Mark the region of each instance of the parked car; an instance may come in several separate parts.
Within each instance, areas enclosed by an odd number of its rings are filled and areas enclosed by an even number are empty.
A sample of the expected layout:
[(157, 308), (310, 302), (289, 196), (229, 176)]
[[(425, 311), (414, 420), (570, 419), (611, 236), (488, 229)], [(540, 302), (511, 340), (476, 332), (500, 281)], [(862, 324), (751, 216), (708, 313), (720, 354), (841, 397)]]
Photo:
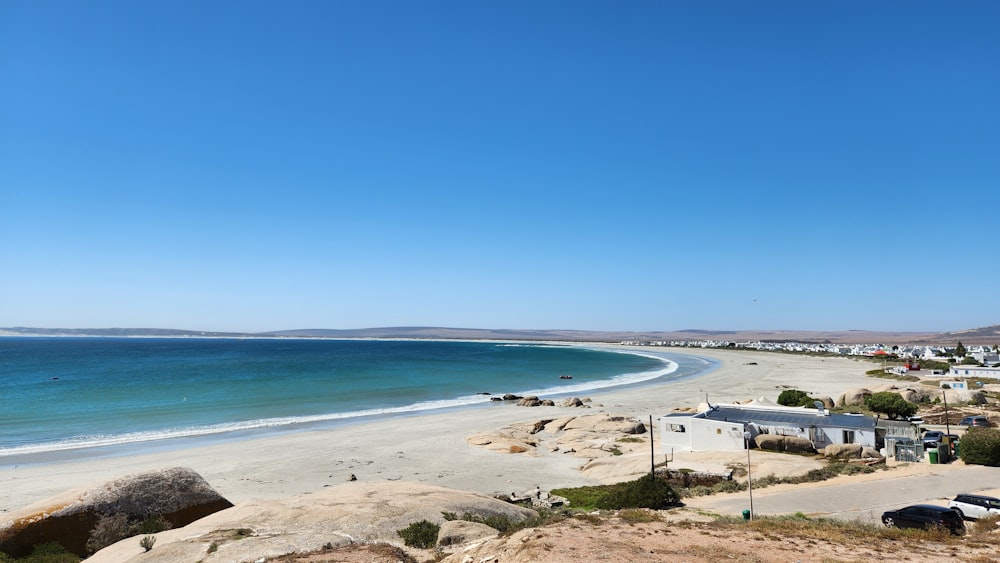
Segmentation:
[(940, 431), (930, 430), (932, 431), (927, 431), (922, 435), (922, 439), (924, 447), (927, 448), (937, 447), (940, 441), (944, 435), (944, 432)]
[(984, 416), (968, 416), (963, 418), (959, 424), (963, 426), (976, 427), (991, 427), (992, 423)]
[(918, 426), (925, 423), (921, 416), (912, 416), (907, 419), (910, 423), (911, 423)]
[(974, 520), (989, 516), (1000, 516), (1000, 499), (988, 496), (969, 494), (964, 493), (957, 495), (954, 499), (950, 501), (948, 507), (958, 512), (963, 519)]
[(882, 522), (888, 527), (932, 529), (940, 527), (948, 529), (952, 534), (961, 535), (966, 531), (963, 520), (959, 513), (951, 508), (925, 504), (919, 504), (884, 512), (882, 516)]

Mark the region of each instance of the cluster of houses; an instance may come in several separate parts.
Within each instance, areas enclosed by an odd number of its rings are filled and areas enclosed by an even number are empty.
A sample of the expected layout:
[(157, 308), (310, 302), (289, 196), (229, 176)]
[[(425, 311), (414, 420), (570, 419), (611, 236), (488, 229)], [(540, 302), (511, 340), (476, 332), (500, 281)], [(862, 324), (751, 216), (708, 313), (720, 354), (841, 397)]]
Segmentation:
[[(661, 452), (668, 454), (673, 451), (742, 450), (750, 446), (759, 435), (767, 434), (808, 439), (818, 450), (834, 444), (852, 444), (878, 449), (900, 442), (919, 442), (919, 428), (907, 422), (879, 419), (858, 414), (834, 414), (823, 408), (785, 407), (761, 398), (746, 404), (701, 404), (695, 413), (671, 413), (659, 418)], [(737, 348), (770, 351), (831, 354), (875, 357), (892, 354), (907, 361), (908, 369), (920, 369), (915, 364), (922, 360), (948, 361), (954, 357), (954, 350), (941, 347), (889, 347), (879, 344), (844, 345), (788, 342), (742, 342), (702, 340), (698, 341), (624, 341), (623, 345), (716, 348)], [(942, 387), (965, 388), (966, 381), (978, 378), (1000, 379), (1000, 356), (995, 349), (987, 346), (968, 346), (965, 356), (974, 358), (980, 365), (954, 364), (946, 371), (936, 371), (920, 375), (940, 378)]]
[[(657, 346), (711, 348), (731, 348), (778, 352), (813, 353), (852, 356), (877, 357), (881, 355), (892, 354), (902, 359), (947, 362), (955, 358), (956, 349), (938, 346), (887, 346), (883, 344), (846, 344), (753, 341), (739, 342), (724, 340), (625, 340), (619, 344), (630, 346)], [(966, 347), (965, 357), (973, 358), (980, 364), (991, 366), (1000, 365), (1000, 346), (971, 345)]]

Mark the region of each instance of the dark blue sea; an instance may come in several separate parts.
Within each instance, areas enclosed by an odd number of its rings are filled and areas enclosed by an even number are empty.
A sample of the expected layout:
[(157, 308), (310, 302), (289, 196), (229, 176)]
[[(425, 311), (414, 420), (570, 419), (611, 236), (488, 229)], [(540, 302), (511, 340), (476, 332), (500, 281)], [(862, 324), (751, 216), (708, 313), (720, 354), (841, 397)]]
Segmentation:
[(561, 396), (664, 378), (684, 377), (705, 369), (705, 365), (678, 359), (569, 346), (483, 342), (319, 340), (305, 339), (86, 338), (0, 337), (0, 456), (38, 453), (244, 431), (457, 407), (489, 404), (492, 396), (508, 393)]

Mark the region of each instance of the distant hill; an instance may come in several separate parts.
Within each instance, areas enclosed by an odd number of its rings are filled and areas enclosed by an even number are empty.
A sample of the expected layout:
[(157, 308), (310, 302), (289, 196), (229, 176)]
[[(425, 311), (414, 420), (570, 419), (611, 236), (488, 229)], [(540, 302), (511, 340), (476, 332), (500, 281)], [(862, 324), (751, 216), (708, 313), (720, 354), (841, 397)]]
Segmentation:
[(926, 344), (953, 345), (959, 341), (966, 345), (975, 344), (1000, 345), (1000, 325), (945, 333), (921, 332), (884, 332), (859, 330), (837, 331), (751, 330), (732, 331), (693, 329), (648, 332), (506, 329), (483, 329), (436, 327), (392, 327), (357, 329), (300, 329), (258, 333), (216, 332), (170, 329), (140, 328), (68, 329), (18, 327), (0, 328), (0, 335), (138, 337), (217, 337), (240, 338), (263, 337), (408, 339), (505, 340), (540, 341), (617, 342), (625, 340), (646, 340), (655, 341), (686, 340), (759, 341), (782, 342), (793, 341), (843, 344), (870, 343), (922, 345)]
[(92, 328), (76, 329), (54, 328), (18, 327), (0, 328), (0, 336), (6, 335), (13, 336), (91, 336), (114, 337), (137, 337), (141, 336), (150, 337), (235, 337), (248, 336), (243, 333), (217, 332), (174, 329), (146, 328)]

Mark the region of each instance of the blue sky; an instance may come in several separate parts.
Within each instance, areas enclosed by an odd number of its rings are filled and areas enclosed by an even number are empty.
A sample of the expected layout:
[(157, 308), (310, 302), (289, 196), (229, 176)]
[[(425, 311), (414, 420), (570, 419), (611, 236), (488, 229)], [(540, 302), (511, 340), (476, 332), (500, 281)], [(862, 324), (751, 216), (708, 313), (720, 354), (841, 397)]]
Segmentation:
[(153, 327), (245, 331), (412, 326), (653, 331), (683, 329), (956, 330), (1000, 323), (1000, 262), (997, 255), (1000, 170), (1000, 3), (988, 0), (961, 2), (550, 2), (384, 1), (360, 2), (66, 2), (0, 0), (0, 326), (83, 327)]

